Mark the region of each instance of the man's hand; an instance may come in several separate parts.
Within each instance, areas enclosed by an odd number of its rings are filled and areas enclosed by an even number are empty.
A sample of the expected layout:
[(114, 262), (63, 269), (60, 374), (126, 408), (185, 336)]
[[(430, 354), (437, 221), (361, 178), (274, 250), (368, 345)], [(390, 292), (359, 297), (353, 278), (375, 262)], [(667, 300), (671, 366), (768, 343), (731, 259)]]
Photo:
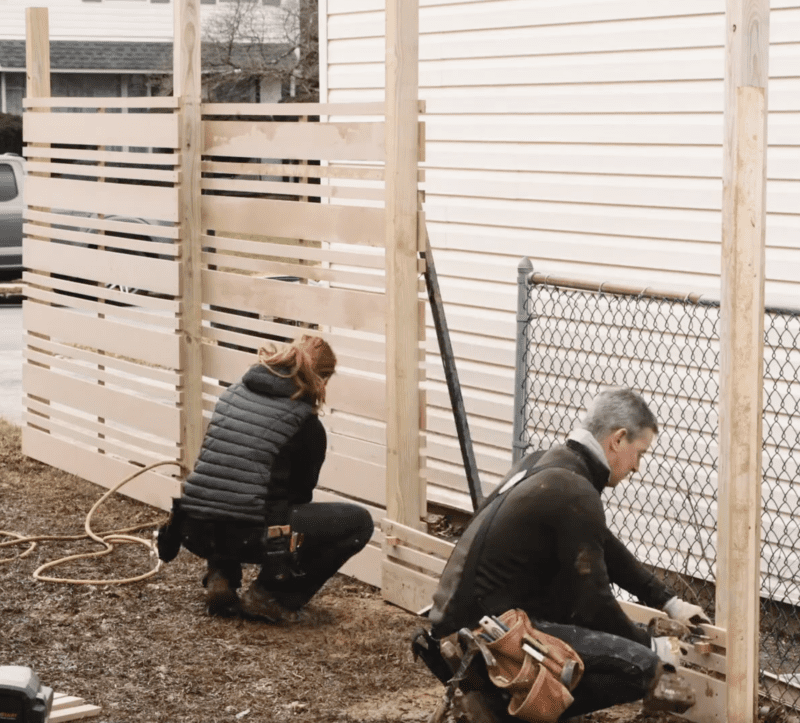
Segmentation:
[(670, 667), (675, 670), (678, 669), (681, 656), (688, 653), (688, 648), (681, 644), (678, 638), (662, 636), (664, 637), (654, 637), (651, 641), (651, 648), (665, 665), (665, 667)]
[(668, 601), (663, 607), (663, 609), (671, 619), (675, 620), (687, 626), (692, 627), (702, 623), (712, 623), (706, 615), (701, 607), (687, 602), (675, 596)]

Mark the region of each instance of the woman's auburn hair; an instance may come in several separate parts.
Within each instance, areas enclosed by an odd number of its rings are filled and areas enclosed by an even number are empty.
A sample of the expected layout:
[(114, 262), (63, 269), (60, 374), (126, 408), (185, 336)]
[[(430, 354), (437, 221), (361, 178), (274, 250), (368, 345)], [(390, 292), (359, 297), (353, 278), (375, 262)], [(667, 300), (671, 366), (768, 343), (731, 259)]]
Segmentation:
[(313, 399), (314, 412), (318, 412), (325, 402), (326, 383), (335, 370), (337, 360), (331, 346), (323, 338), (307, 335), (303, 335), (289, 344), (279, 348), (274, 344), (269, 347), (261, 347), (258, 352), (258, 362), (266, 367), (276, 376), (293, 379), (298, 389), (290, 398), (295, 399), (307, 396)]

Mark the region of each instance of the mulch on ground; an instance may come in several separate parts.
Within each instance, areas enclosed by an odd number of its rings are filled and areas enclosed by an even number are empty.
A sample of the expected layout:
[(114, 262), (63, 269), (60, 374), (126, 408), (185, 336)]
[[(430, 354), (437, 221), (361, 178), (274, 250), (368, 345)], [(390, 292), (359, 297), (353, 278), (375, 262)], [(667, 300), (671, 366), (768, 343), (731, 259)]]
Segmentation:
[[(85, 541), (40, 543), (30, 556), (0, 564), (0, 665), (30, 665), (45, 685), (103, 708), (98, 723), (285, 723), (426, 723), (443, 690), (421, 662), (413, 662), (408, 640), (423, 620), (382, 600), (378, 589), (338, 575), (309, 603), (305, 618), (293, 626), (207, 617), (201, 583), (205, 563), (184, 550), (154, 577), (131, 584), (107, 586), (46, 583), (34, 580), (31, 573), (41, 564), (73, 553), (100, 549)], [(42, 534), (82, 535), (86, 513), (104, 492), (102, 488), (21, 455), (20, 429), (0, 419), (0, 529), (31, 536)], [(126, 578), (146, 572), (154, 564), (143, 545), (124, 545), (107, 557), (69, 563), (50, 572), (55, 576), (98, 579)], [(166, 517), (164, 512), (116, 494), (92, 518), (93, 530), (104, 531), (150, 522), (153, 526), (135, 534), (145, 537)], [(599, 723), (638, 723), (672, 718), (647, 718), (634, 704), (590, 716)], [(23, 547), (0, 549), (0, 558), (14, 557)]]

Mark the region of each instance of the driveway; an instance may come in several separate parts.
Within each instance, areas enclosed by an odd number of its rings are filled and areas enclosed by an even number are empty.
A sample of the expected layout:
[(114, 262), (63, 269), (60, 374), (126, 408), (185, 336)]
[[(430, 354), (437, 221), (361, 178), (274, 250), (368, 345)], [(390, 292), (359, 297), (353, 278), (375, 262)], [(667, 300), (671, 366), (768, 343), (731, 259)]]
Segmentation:
[(21, 305), (0, 305), (0, 416), (16, 425), (21, 425), (22, 421), (22, 311)]

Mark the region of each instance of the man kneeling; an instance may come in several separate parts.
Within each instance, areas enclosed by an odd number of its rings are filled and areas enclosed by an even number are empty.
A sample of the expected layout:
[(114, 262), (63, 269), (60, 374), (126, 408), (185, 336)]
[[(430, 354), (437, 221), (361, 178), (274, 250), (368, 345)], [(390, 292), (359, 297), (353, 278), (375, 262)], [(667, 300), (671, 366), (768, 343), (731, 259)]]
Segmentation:
[[(517, 463), (472, 519), (446, 565), (430, 612), (432, 644), (465, 629), (475, 630), (483, 616), (499, 616), (512, 608), (524, 611), (538, 630), (566, 642), (580, 657), (586, 668), (561, 719), (640, 699), (661, 710), (685, 710), (693, 703), (691, 692), (674, 673), (680, 656), (673, 638), (655, 635), (629, 618), (612, 594), (612, 583), (633, 594), (646, 605), (664, 610), (669, 617), (687, 626), (709, 621), (699, 606), (685, 602), (639, 562), (607, 527), (600, 493), (607, 487), (614, 487), (636, 471), (658, 432), (656, 419), (641, 396), (630, 389), (606, 389), (595, 398), (581, 424), (571, 432), (566, 443), (525, 457)], [(485, 705), (498, 721), (505, 718), (502, 692), (490, 686), (482, 693)]]

